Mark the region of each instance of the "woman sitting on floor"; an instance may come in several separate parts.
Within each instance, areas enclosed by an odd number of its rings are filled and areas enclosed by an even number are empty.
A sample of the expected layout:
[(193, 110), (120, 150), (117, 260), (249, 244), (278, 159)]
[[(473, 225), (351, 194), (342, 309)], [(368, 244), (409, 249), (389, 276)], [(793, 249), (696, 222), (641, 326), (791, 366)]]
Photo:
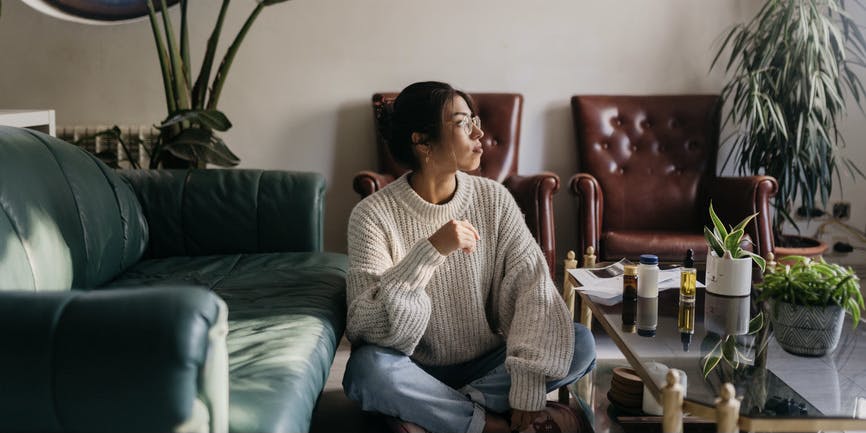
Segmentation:
[(568, 406), (545, 402), (546, 393), (579, 379), (595, 366), (595, 347), (591, 332), (573, 320), (550, 278), (545, 258), (528, 230), (521, 212), (507, 188), (492, 180), (463, 173), (479, 168), (482, 149), (480, 138), (484, 135), (470, 96), (444, 83), (422, 82), (407, 86), (394, 101), (388, 144), (393, 158), (412, 170), (358, 204), (351, 214), (348, 230), (348, 310), (347, 335), (353, 346), (343, 384), (349, 398), (360, 402), (364, 410), (380, 412), (437, 432), (486, 432), (531, 431), (542, 422), (555, 422), (561, 431), (576, 431), (583, 420)]

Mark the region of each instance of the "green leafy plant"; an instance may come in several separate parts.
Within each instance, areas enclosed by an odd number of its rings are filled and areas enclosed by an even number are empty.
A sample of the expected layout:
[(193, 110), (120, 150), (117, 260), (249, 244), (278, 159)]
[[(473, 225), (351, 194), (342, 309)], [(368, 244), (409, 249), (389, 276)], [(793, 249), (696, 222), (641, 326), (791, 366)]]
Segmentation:
[(759, 291), (759, 301), (771, 299), (804, 306), (822, 306), (838, 305), (851, 314), (855, 328), (859, 322), (864, 304), (864, 300), (860, 291), (859, 279), (852, 269), (826, 262), (820, 257), (814, 260), (803, 256), (786, 256), (780, 261), (791, 264), (777, 266), (764, 274), (763, 281), (755, 286)]
[(860, 109), (864, 87), (851, 67), (865, 65), (866, 42), (859, 28), (844, 9), (844, 0), (768, 0), (749, 23), (736, 25), (727, 35), (710, 68), (715, 67), (726, 50), (731, 49), (724, 71), (734, 74), (720, 94), (730, 110), (723, 124), (737, 126), (737, 131), (727, 140), (733, 143), (724, 165), (734, 158), (740, 173), (771, 175), (779, 181), (780, 189), (774, 199), (775, 214), (773, 224), (777, 245), (782, 243), (781, 228), (783, 221), (788, 220), (799, 230), (788, 211), (790, 205), (799, 197), (801, 204), (810, 209), (815, 207), (817, 196), (825, 206), (832, 190), (834, 177), (838, 179), (841, 164), (854, 179), (865, 176), (853, 162), (838, 152), (844, 141), (839, 132), (837, 120), (846, 113), (846, 103), (843, 97), (847, 89)]
[[(721, 337), (711, 350), (702, 359), (702, 369), (703, 377), (706, 378), (719, 364), (723, 360), (733, 369), (737, 369), (743, 364), (749, 364), (753, 362), (753, 357), (749, 355), (750, 350), (754, 352), (754, 346), (743, 344), (740, 340), (741, 335), (728, 334)], [(762, 311), (749, 321), (748, 335), (753, 336), (759, 333), (764, 327), (764, 317)], [(761, 350), (766, 346), (762, 342), (758, 349)], [(755, 338), (751, 338), (747, 341), (755, 342)]]
[(191, 72), (187, 16), (188, 0), (180, 0), (180, 35), (178, 40), (175, 35), (165, 0), (160, 0), (160, 9), (156, 9), (152, 0), (147, 0), (149, 15), (161, 69), (168, 115), (159, 126), (161, 133), (152, 151), (151, 168), (155, 168), (168, 160), (167, 153), (178, 159), (189, 161), (195, 166), (202, 167), (209, 163), (220, 166), (236, 166), (240, 160), (215, 133), (228, 130), (232, 125), (228, 118), (216, 108), (228, 73), (239, 48), (249, 30), (264, 8), (288, 0), (259, 0), (226, 52), (209, 86), (210, 79), (219, 39), (230, 0), (223, 0), (216, 23), (207, 42), (206, 49), (198, 76), (193, 83)]
[(704, 226), (704, 232), (705, 238), (710, 248), (719, 257), (740, 258), (751, 257), (754, 262), (759, 266), (762, 272), (765, 268), (766, 261), (759, 255), (742, 249), (741, 244), (747, 224), (759, 214), (757, 213), (753, 214), (745, 218), (736, 226), (727, 229), (715, 212), (712, 203), (710, 203), (709, 210), (709, 214), (714, 227), (711, 229)]

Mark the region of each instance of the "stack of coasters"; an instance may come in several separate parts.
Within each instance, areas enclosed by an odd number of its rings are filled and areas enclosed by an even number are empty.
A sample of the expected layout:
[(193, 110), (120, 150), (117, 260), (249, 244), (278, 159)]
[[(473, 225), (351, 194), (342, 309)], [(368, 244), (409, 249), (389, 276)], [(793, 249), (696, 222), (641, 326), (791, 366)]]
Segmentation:
[(613, 371), (610, 390), (607, 392), (608, 400), (618, 408), (627, 412), (638, 414), (642, 413), (643, 388), (643, 382), (633, 369), (626, 367), (615, 367)]

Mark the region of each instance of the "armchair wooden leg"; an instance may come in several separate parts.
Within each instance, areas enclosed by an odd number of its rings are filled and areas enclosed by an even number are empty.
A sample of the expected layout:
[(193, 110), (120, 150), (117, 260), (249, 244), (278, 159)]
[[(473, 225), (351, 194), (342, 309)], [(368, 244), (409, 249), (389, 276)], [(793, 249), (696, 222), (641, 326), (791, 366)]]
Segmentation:
[(719, 433), (739, 433), (738, 422), (740, 407), (740, 401), (736, 398), (735, 387), (730, 383), (724, 383), (721, 389), (720, 397), (715, 400), (717, 431)]
[(667, 382), (666, 386), (662, 389), (663, 411), (662, 433), (683, 433), (683, 413), (682, 409), (683, 399), (683, 389), (680, 383), (679, 373), (674, 370), (669, 370), (666, 377)]

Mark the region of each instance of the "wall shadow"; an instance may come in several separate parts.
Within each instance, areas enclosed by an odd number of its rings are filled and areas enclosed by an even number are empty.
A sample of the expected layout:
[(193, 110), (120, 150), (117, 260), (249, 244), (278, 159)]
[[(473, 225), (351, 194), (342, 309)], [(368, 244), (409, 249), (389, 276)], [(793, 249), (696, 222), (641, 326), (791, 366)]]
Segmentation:
[(560, 190), (555, 194), (553, 199), (556, 242), (556, 266), (557, 284), (561, 284), (561, 264), (566, 255), (567, 251), (576, 249), (577, 243), (577, 207), (575, 198), (569, 191), (569, 182), (571, 177), (577, 173), (577, 157), (569, 101), (566, 99), (562, 101), (557, 100), (545, 108), (543, 120), (543, 150), (542, 167), (546, 170), (556, 173), (560, 178)]
[(371, 103), (365, 100), (352, 100), (340, 105), (337, 111), (336, 132), (333, 148), (332, 167), (325, 204), (325, 251), (346, 252), (346, 232), (348, 220), (351, 211), (361, 198), (353, 191), (352, 182), (355, 174), (362, 170), (376, 170), (376, 150)]

